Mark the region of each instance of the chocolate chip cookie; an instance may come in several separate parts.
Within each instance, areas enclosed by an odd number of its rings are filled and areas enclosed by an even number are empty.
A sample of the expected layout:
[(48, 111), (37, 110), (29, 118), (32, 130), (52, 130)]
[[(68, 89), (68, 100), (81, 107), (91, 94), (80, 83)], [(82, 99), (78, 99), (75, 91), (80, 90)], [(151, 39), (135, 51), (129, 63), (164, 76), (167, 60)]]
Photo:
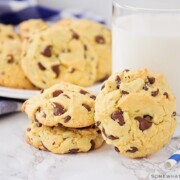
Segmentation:
[(24, 71), (27, 76), (37, 87), (45, 89), (53, 85), (62, 81), (69, 82), (77, 85), (86, 86), (90, 86), (95, 82), (96, 78), (96, 73), (97, 59), (96, 54), (94, 50), (87, 40), (81, 37), (76, 31), (66, 27), (55, 25), (47, 29), (39, 32), (25, 41), (23, 46), (22, 61), (22, 66)]
[(48, 24), (44, 21), (41, 19), (32, 19), (24, 21), (23, 22), (19, 24), (19, 27), (20, 35), (23, 39), (26, 38), (27, 38), (37, 32), (48, 27)]
[[(28, 80), (23, 71), (21, 67), (20, 55), (21, 53), (21, 46), (22, 44), (18, 36), (14, 33), (7, 32), (8, 36), (9, 37), (4, 37), (5, 32), (0, 31), (0, 85), (12, 88), (27, 89), (35, 89), (35, 85), (34, 87), (31, 82)], [(2, 29), (1, 27), (0, 25), (0, 29)]]
[(71, 154), (83, 152), (87, 152), (98, 148), (102, 145), (104, 140), (103, 139), (100, 132), (99, 132), (98, 128), (91, 127), (80, 129), (71, 129), (63, 127), (49, 127), (33, 123), (27, 127), (25, 134), (27, 143), (28, 143), (37, 148), (41, 150), (49, 151), (58, 154), (64, 154), (68, 153)]
[(111, 75), (112, 68), (111, 53), (111, 31), (106, 28), (105, 26), (95, 22), (83, 19), (81, 20), (75, 20), (65, 19), (60, 21), (56, 24), (58, 24), (62, 26), (68, 26), (72, 29), (76, 31), (79, 35), (86, 39), (91, 43), (94, 48), (96, 53), (97, 53), (98, 62), (97, 67), (97, 81), (103, 80), (108, 78), (109, 75)]
[(95, 108), (95, 119), (96, 123), (101, 130), (104, 138), (107, 143), (115, 146), (115, 150), (124, 155), (133, 158), (139, 158), (147, 156), (156, 152), (162, 148), (168, 143), (172, 136), (176, 127), (177, 123), (175, 109), (176, 111), (176, 106), (175, 99), (162, 74), (154, 74), (145, 69), (143, 70), (139, 70), (133, 71), (125, 70), (122, 72), (111, 76), (104, 84), (101, 91), (97, 97)]
[(96, 95), (88, 90), (78, 86), (66, 83), (60, 83), (50, 88), (45, 90), (41, 93), (31, 98), (25, 102), (22, 108), (22, 112), (23, 110), (33, 122), (38, 122), (44, 125), (49, 126), (57, 126), (61, 124), (66, 127), (77, 128), (89, 126), (94, 124), (94, 106)]

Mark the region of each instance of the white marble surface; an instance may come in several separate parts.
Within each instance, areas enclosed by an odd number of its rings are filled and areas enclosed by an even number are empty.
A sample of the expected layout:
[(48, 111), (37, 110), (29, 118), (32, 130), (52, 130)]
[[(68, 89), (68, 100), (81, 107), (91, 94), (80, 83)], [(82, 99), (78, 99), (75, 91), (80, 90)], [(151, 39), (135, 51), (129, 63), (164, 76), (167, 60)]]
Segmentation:
[[(165, 160), (180, 147), (180, 138), (172, 139), (169, 145), (159, 152), (145, 159), (132, 160), (117, 154), (111, 146), (105, 145), (100, 149), (89, 153), (72, 155), (55, 155), (48, 152), (39, 151), (25, 143), (24, 134), (24, 129), (29, 122), (25, 115), (21, 113), (16, 114), (0, 117), (0, 180), (82, 180), (80, 179), (89, 180), (131, 180), (164, 179), (168, 179), (170, 178), (157, 178), (162, 173), (161, 171), (160, 164)], [(180, 163), (168, 174), (173, 176), (170, 179), (180, 179)], [(178, 130), (180, 132), (180, 126)]]

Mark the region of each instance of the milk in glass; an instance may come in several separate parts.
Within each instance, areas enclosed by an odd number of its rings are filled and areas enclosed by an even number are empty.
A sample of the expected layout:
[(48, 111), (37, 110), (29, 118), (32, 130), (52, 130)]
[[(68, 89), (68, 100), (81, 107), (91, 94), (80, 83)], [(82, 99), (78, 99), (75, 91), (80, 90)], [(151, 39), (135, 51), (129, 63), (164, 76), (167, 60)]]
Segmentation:
[(133, 15), (129, 15), (123, 16), (116, 18), (113, 22), (113, 73), (118, 72), (122, 70), (127, 69), (147, 68), (153, 72), (158, 73), (162, 73), (164, 74), (174, 93), (177, 101), (177, 110), (180, 115), (180, 16), (174, 14), (170, 15), (160, 14), (135, 14)]

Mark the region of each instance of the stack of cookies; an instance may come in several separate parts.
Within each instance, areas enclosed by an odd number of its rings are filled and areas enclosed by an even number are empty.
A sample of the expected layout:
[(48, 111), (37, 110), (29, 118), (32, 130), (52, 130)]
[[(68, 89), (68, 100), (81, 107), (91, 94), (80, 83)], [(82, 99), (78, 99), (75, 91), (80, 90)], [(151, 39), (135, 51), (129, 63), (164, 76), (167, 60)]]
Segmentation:
[[(26, 139), (28, 143), (40, 149), (62, 154), (67, 153), (87, 152), (87, 151), (98, 148), (102, 145), (104, 139), (107, 144), (113, 145), (116, 151), (121, 154), (133, 158), (142, 158), (152, 154), (163, 148), (170, 140), (177, 126), (176, 109), (176, 103), (173, 94), (162, 74), (153, 74), (146, 69), (134, 70), (136, 71), (125, 70), (112, 76), (104, 82), (101, 91), (97, 96), (86, 89), (66, 83), (62, 83), (55, 85), (36, 96), (31, 98), (25, 102), (22, 109), (28, 116), (32, 123), (26, 130)], [(94, 118), (96, 123), (96, 128), (94, 125)]]
[(106, 79), (111, 73), (111, 33), (105, 26), (88, 20), (62, 20), (52, 25), (49, 25), (41, 19), (32, 19), (21, 23), (17, 28), (19, 33), (19, 34), (14, 30), (13, 26), (0, 24), (0, 85), (13, 88), (26, 89), (43, 89), (48, 88), (57, 83), (64, 81), (85, 87), (93, 84), (98, 81)]
[(28, 127), (25, 134), (27, 143), (28, 143), (41, 150), (44, 150), (59, 154), (72, 153), (87, 152), (91, 150), (99, 148), (103, 143), (103, 139), (100, 130), (94, 126), (94, 110), (96, 95), (88, 90), (75, 85), (70, 84), (66, 83), (62, 83), (54, 85), (50, 88), (45, 90), (39, 94), (31, 98), (24, 103), (22, 109), (28, 116), (32, 123)]

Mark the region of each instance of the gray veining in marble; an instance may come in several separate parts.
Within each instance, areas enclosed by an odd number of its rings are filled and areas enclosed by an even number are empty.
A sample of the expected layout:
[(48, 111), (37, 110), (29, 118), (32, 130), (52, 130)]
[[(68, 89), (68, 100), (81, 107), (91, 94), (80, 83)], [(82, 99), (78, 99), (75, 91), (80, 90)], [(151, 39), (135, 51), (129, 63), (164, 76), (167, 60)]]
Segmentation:
[[(89, 180), (134, 180), (163, 179), (168, 179), (170, 178), (158, 178), (162, 173), (160, 166), (161, 163), (180, 147), (180, 138), (176, 138), (172, 139), (168, 146), (159, 152), (145, 159), (139, 159), (135, 160), (127, 158), (117, 154), (111, 146), (105, 145), (100, 149), (96, 151), (88, 153), (73, 155), (56, 155), (46, 152), (40, 151), (32, 147), (25, 143), (24, 134), (24, 130), (29, 120), (21, 113), (11, 115), (4, 117), (0, 117), (0, 140), (1, 144), (0, 149), (0, 180), (78, 180), (82, 179)], [(180, 179), (180, 163), (168, 174), (174, 176), (171, 179)], [(175, 175), (179, 177), (175, 178)]]

